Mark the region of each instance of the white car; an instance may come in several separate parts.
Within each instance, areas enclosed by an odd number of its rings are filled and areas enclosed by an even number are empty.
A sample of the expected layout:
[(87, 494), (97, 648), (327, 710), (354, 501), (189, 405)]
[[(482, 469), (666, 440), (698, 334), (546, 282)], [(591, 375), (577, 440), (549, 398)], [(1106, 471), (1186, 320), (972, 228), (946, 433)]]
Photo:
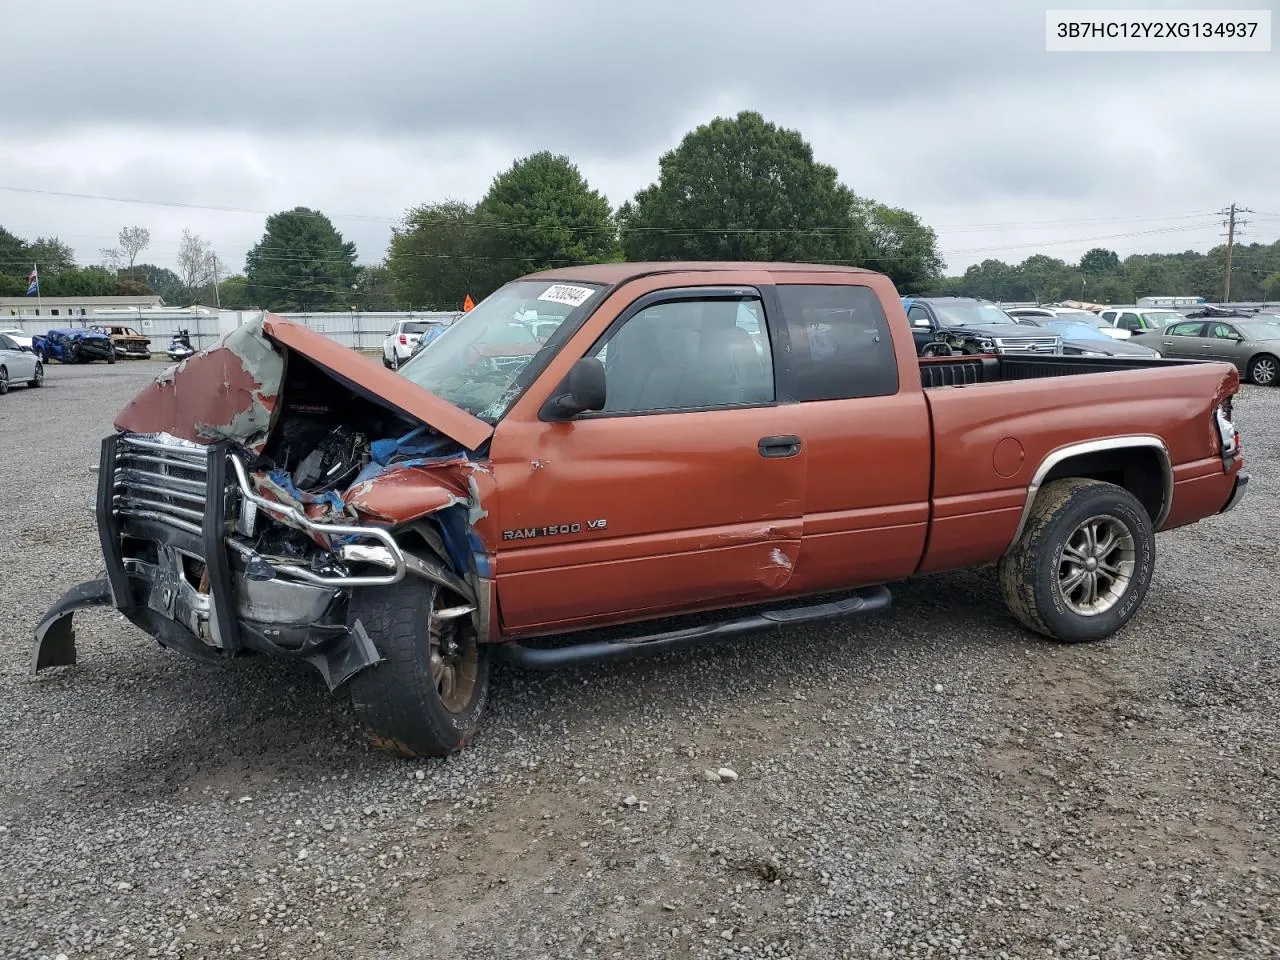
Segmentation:
[(385, 338), (383, 348), (383, 361), (385, 366), (391, 369), (396, 369), (411, 357), (420, 338), (432, 327), (443, 325), (425, 320), (399, 320), (395, 325), (389, 335)]
[(1118, 328), (1108, 321), (1089, 311), (1071, 308), (1037, 306), (1039, 307), (1020, 307), (1006, 308), (1005, 312), (1017, 319), (1025, 318), (1036, 320), (1057, 320), (1083, 324), (1097, 328), (1105, 335), (1114, 339), (1128, 339), (1132, 333), (1128, 330)]
[(19, 347), (32, 348), (33, 344), (32, 336), (17, 328), (0, 330), (0, 335), (6, 336), (16, 342)]
[(43, 364), (30, 347), (23, 348), (8, 334), (0, 333), (0, 395), (7, 394), (11, 385), (23, 383), (32, 387), (42, 386), (44, 375)]

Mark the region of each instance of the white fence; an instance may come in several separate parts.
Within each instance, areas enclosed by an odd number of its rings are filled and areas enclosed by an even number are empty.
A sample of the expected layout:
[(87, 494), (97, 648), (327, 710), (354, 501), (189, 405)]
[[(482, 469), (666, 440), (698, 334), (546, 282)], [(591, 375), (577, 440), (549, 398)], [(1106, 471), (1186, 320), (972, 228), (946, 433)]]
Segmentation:
[[(52, 318), (0, 318), (0, 329), (19, 329), (26, 335), (43, 334), (51, 329), (82, 328), (98, 325), (125, 325), (149, 338), (152, 353), (163, 353), (176, 333), (186, 329), (196, 350), (211, 346), (216, 340), (241, 324), (259, 318), (261, 311), (213, 311), (196, 313), (182, 310), (167, 311), (157, 310), (100, 312), (82, 317)], [(383, 341), (399, 320), (418, 320), (451, 323), (462, 313), (412, 311), (390, 312), (345, 312), (284, 314), (280, 315), (358, 350), (381, 350)]]

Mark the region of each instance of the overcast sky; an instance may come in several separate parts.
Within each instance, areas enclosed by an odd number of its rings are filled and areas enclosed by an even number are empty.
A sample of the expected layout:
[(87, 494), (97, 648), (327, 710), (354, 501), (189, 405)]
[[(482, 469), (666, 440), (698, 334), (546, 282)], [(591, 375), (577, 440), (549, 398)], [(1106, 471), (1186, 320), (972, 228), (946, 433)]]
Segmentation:
[[(1280, 54), (1046, 54), (1044, 5), (1015, 0), (850, 3), (846, 0), (651, 0), (625, 4), (603, 0), (346, 0), (42, 0), (4, 6), (6, 96), (0, 104), (0, 225), (23, 237), (57, 234), (90, 263), (126, 223), (150, 227), (154, 243), (143, 259), (171, 266), (183, 226), (206, 237), (235, 269), (262, 232), (264, 213), (304, 204), (325, 211), (368, 263), (383, 258), (391, 226), (409, 206), (451, 198), (475, 200), (514, 158), (542, 149), (568, 154), (616, 206), (656, 178), (658, 156), (698, 123), (749, 108), (802, 133), (857, 193), (915, 211), (937, 230), (950, 273), (989, 256), (1016, 262), (1037, 251), (1071, 260), (1097, 244), (1121, 253), (1205, 249), (1221, 240), (1217, 210), (1234, 201), (1254, 209), (1245, 239), (1272, 242), (1280, 235)], [(1275, 0), (1229, 3), (1200, 0), (1161, 8), (1274, 8)], [(48, 191), (160, 203), (58, 197)], [(1092, 8), (1133, 6), (1093, 1)]]

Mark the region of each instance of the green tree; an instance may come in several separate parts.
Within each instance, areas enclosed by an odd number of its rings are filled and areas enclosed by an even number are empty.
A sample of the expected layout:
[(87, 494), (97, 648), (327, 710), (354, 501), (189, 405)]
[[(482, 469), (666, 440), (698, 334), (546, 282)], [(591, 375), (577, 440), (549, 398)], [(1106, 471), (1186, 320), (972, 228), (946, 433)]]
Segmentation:
[(1119, 273), (1121, 268), (1121, 263), (1117, 254), (1113, 251), (1103, 248), (1091, 248), (1080, 258), (1078, 270), (1087, 275), (1093, 277)]
[(477, 301), (497, 288), (502, 276), (485, 253), (491, 230), (486, 229), (487, 220), (471, 205), (457, 199), (416, 207), (407, 212), (402, 223), (393, 229), (385, 264), (392, 278), (397, 304), (410, 309), (460, 310), (468, 293)]
[(167, 305), (176, 305), (184, 302), (184, 287), (182, 279), (172, 270), (152, 264), (136, 264), (132, 274), (144, 284), (147, 289), (159, 295)]
[(394, 278), (389, 268), (384, 263), (361, 267), (356, 280), (353, 302), (356, 309), (366, 311), (388, 311), (397, 309), (396, 288)]
[(963, 296), (977, 297), (1003, 301), (1019, 301), (1033, 299), (1033, 294), (1018, 269), (999, 260), (987, 259), (978, 264), (971, 265), (966, 271), (956, 292)]
[[(1058, 297), (1067, 280), (1069, 267), (1062, 260), (1044, 255), (1034, 255), (1029, 257), (1019, 266), (1018, 271), (1034, 299), (1040, 302), (1047, 302)], [(1078, 285), (1074, 294), (1078, 295), (1079, 291)]]
[(248, 279), (242, 275), (232, 275), (219, 282), (217, 300), (223, 309), (235, 310), (243, 309), (252, 305), (248, 295)]
[(299, 207), (267, 217), (264, 237), (246, 255), (247, 297), (270, 311), (299, 311), (345, 309), (349, 304), (351, 288), (356, 276), (356, 244), (344, 240), (328, 218), (319, 211)]
[(608, 200), (589, 186), (576, 166), (566, 157), (543, 151), (516, 161), (510, 168), (497, 176), (476, 209), (481, 223), (487, 224), (483, 245), (497, 276), (504, 281), (533, 271), (572, 264), (605, 262), (617, 258), (618, 250), (616, 230)]
[(718, 118), (688, 133), (676, 148), (660, 157), (658, 181), (641, 191), (618, 212), (622, 244), (628, 260), (771, 260), (860, 263), (874, 254), (867, 228), (854, 213), (854, 193), (838, 182), (836, 169), (815, 161), (811, 147), (797, 131), (780, 128), (754, 112), (741, 112), (734, 119)]
[(1280, 271), (1276, 271), (1267, 276), (1262, 284), (1262, 289), (1265, 296), (1268, 300), (1280, 300)]
[(76, 265), (74, 252), (70, 246), (55, 237), (38, 237), (35, 241), (26, 245), (25, 254), (27, 259), (38, 265), (43, 287), (43, 279), (55, 276), (61, 271), (73, 269)]
[(902, 293), (908, 293), (936, 287), (945, 265), (937, 249), (937, 240), (935, 232), (923, 224), (916, 215), (904, 209), (891, 207), (871, 201), (858, 199), (855, 206), (855, 214), (865, 226), (874, 252), (870, 258), (869, 266), (888, 275)]
[(66, 268), (47, 278), (41, 269), (41, 294), (47, 296), (108, 296), (119, 295), (119, 280), (114, 271), (99, 266)]

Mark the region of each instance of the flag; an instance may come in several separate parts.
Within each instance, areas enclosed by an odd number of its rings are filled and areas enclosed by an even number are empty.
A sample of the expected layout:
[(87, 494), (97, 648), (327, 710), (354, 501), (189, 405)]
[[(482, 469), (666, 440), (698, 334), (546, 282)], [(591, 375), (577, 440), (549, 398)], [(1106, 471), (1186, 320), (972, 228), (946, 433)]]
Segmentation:
[(469, 293), (466, 293), (463, 305), (463, 312), (468, 312), (474, 308), (474, 303)]
[(33, 269), (27, 277), (29, 285), (25, 295), (39, 295), (39, 288), (38, 267), (33, 266)]

